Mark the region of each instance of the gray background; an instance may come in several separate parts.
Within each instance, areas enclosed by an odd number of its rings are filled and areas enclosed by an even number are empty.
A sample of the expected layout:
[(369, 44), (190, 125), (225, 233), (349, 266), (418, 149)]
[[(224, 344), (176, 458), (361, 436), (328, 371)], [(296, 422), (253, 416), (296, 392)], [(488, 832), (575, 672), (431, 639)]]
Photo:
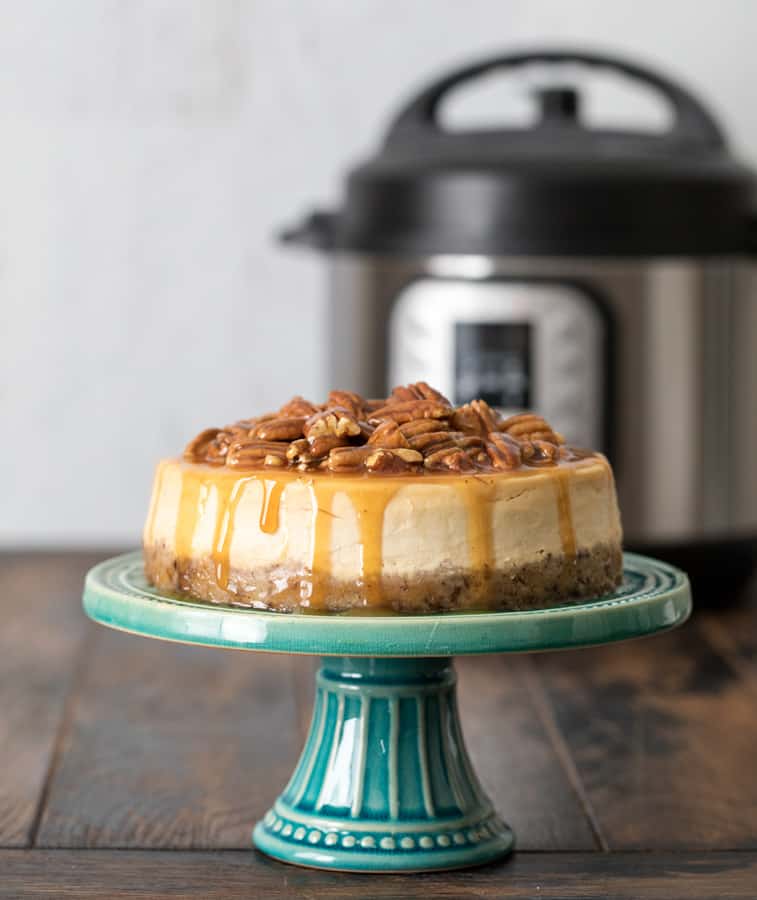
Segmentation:
[[(195, 431), (275, 406), (294, 392), (319, 396), (325, 391), (324, 269), (315, 258), (277, 248), (271, 234), (312, 206), (335, 202), (343, 167), (371, 150), (390, 114), (414, 87), (446, 68), (491, 51), (562, 42), (619, 51), (667, 69), (711, 102), (743, 156), (757, 162), (757, 2), (580, 2), (507, 2), (503, 0), (149, 0), (6, 0), (0, 3), (0, 459), (4, 476), (0, 502), (0, 544), (135, 544), (145, 511), (153, 465), (160, 456), (176, 453)], [(450, 108), (449, 117), (523, 115), (524, 97), (502, 93), (492, 82)], [(654, 103), (616, 93), (611, 83), (601, 91), (591, 111), (658, 122), (662, 114)]]

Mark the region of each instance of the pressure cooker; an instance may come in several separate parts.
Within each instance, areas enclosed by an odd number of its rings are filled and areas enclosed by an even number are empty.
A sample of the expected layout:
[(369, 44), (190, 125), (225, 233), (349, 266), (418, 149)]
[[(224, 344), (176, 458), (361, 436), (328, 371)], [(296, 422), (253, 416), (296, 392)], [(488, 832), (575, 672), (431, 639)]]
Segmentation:
[[(330, 382), (379, 397), (391, 385), (425, 379), (460, 404), (478, 396), (507, 411), (536, 409), (573, 443), (604, 449), (614, 465), (627, 545), (683, 563), (697, 576), (748, 575), (757, 560), (757, 215), (756, 173), (733, 157), (719, 123), (701, 102), (677, 82), (632, 62), (593, 53), (548, 50), (497, 56), (450, 72), (422, 89), (396, 116), (377, 155), (349, 171), (341, 209), (315, 213), (282, 239), (322, 250), (330, 261)], [(536, 97), (538, 121), (526, 128), (452, 130), (440, 123), (440, 104), (459, 86), (497, 70), (507, 75), (535, 64), (546, 70), (568, 63), (590, 76), (608, 70), (658, 93), (669, 107), (671, 123), (665, 131), (592, 128), (583, 121), (580, 90), (568, 82), (543, 83)]]

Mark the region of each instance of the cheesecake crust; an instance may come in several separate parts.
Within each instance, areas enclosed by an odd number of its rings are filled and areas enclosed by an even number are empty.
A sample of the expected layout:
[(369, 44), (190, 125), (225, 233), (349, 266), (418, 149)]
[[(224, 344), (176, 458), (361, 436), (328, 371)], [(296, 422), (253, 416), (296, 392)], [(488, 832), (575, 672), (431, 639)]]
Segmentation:
[[(495, 611), (535, 609), (566, 605), (608, 593), (616, 588), (622, 578), (622, 554), (619, 546), (608, 542), (579, 550), (573, 558), (546, 552), (539, 561), (489, 573), (450, 569), (427, 574), (382, 577), (378, 589), (385, 602), (381, 608), (399, 613), (418, 614), (451, 611)], [(202, 601), (220, 604), (290, 613), (306, 611), (314, 588), (325, 598), (318, 611), (341, 612), (351, 609), (370, 609), (372, 591), (359, 583), (281, 566), (273, 566), (252, 570), (230, 569), (225, 587), (218, 583), (215, 561), (210, 557), (180, 559), (163, 543), (144, 548), (145, 570), (148, 580), (156, 587)]]

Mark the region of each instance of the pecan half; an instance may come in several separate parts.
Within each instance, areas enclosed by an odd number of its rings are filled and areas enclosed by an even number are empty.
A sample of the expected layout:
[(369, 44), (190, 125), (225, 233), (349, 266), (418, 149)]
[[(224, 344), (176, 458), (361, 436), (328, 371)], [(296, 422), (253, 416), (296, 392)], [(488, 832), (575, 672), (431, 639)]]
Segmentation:
[(443, 430), (449, 430), (449, 425), (447, 420), (441, 419), (418, 419), (402, 424), (400, 427), (401, 432), (408, 440), (412, 437), (425, 433)]
[(509, 435), (494, 431), (489, 434), (485, 449), (492, 465), (498, 469), (513, 469), (518, 467), (522, 460), (521, 447), (518, 441)]
[(455, 438), (451, 432), (442, 430), (440, 431), (432, 431), (416, 435), (408, 439), (409, 447), (427, 454), (434, 448), (439, 448), (443, 446), (456, 446)]
[(198, 461), (204, 459), (210, 445), (219, 433), (220, 429), (214, 428), (208, 428), (203, 431), (188, 443), (183, 454), (184, 459), (188, 461)]
[(523, 459), (526, 464), (530, 466), (545, 466), (557, 464), (558, 459), (560, 455), (560, 447), (555, 443), (536, 438), (528, 441), (521, 441), (521, 445)]
[(367, 443), (389, 449), (398, 448), (406, 448), (410, 446), (408, 440), (398, 424), (393, 420), (386, 420), (376, 427), (368, 439)]
[(310, 444), (307, 439), (302, 438), (294, 441), (288, 447), (286, 455), (289, 460), (296, 462), (302, 461), (302, 454), (309, 454)]
[(464, 433), (482, 436), (487, 433), (479, 415), (469, 403), (456, 409), (450, 419), (450, 424), (453, 429)]
[(326, 408), (338, 407), (349, 411), (354, 418), (359, 420), (364, 417), (364, 399), (358, 394), (353, 392), (334, 390), (329, 393)]
[(328, 462), (328, 467), (331, 471), (338, 472), (344, 472), (357, 471), (363, 468), (366, 458), (377, 451), (374, 446), (363, 446), (361, 447), (347, 447), (335, 448), (329, 453)]
[(319, 459), (328, 456), (331, 450), (340, 447), (346, 446), (348, 442), (345, 438), (329, 434), (322, 434), (308, 439), (309, 443), (309, 452), (312, 459)]
[(465, 451), (453, 444), (452, 446), (438, 449), (428, 455), (424, 459), (424, 464), (426, 468), (433, 469), (446, 469), (456, 471), (470, 471), (474, 469), (473, 463)]
[(478, 416), (481, 421), (483, 428), (486, 433), (496, 431), (498, 427), (498, 417), (486, 401), (482, 400), (473, 400), (470, 405), (473, 410)]
[(298, 417), (302, 416), (307, 417), (311, 416), (322, 408), (311, 403), (300, 396), (295, 396), (286, 404), (280, 408), (279, 415), (283, 417)]
[(303, 429), (304, 435), (309, 438), (313, 438), (327, 434), (342, 437), (355, 436), (361, 433), (361, 426), (357, 418), (344, 408), (335, 407), (316, 413), (305, 421)]
[(275, 442), (250, 439), (235, 442), (230, 445), (226, 457), (226, 466), (241, 468), (258, 466), (263, 464), (267, 456), (273, 454), (286, 459), (287, 444)]
[(379, 422), (384, 419), (392, 419), (400, 425), (417, 419), (428, 418), (444, 418), (452, 414), (452, 408), (434, 400), (412, 400), (388, 404), (372, 412), (370, 418), (370, 422)]
[(414, 400), (431, 400), (441, 405), (451, 407), (450, 401), (443, 395), (431, 387), (425, 381), (421, 381), (405, 386), (399, 386), (394, 388), (388, 402), (395, 400), (399, 402), (404, 402)]
[(396, 472), (409, 470), (423, 463), (423, 456), (419, 452), (405, 448), (397, 449), (378, 449), (365, 458), (365, 467), (371, 471)]
[(557, 445), (564, 443), (562, 435), (554, 431), (544, 418), (534, 413), (527, 412), (510, 417), (499, 423), (498, 429), (520, 440), (531, 440), (535, 439), (547, 441)]
[(303, 428), (306, 421), (305, 416), (299, 417), (282, 417), (269, 420), (259, 424), (252, 430), (251, 435), (261, 440), (280, 441), (292, 441), (301, 438), (303, 434)]

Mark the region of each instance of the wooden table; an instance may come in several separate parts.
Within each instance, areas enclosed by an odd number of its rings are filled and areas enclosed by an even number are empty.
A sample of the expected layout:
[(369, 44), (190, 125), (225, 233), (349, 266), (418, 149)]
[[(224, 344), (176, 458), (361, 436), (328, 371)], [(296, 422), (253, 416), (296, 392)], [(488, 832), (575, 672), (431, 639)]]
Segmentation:
[(498, 809), (517, 831), (519, 849), (509, 861), (474, 870), (421, 876), (368, 876), (324, 873), (276, 864), (250, 848), (250, 828), (282, 787), (298, 756), (310, 711), (313, 660), (262, 654), (228, 653), (139, 639), (89, 624), (80, 610), (81, 577), (101, 555), (19, 553), (0, 556), (0, 897), (299, 898), (346, 897), (731, 898), (757, 898), (757, 600), (724, 614), (700, 613), (682, 629), (656, 638), (567, 654), (458, 660), (464, 729), (476, 768)]

